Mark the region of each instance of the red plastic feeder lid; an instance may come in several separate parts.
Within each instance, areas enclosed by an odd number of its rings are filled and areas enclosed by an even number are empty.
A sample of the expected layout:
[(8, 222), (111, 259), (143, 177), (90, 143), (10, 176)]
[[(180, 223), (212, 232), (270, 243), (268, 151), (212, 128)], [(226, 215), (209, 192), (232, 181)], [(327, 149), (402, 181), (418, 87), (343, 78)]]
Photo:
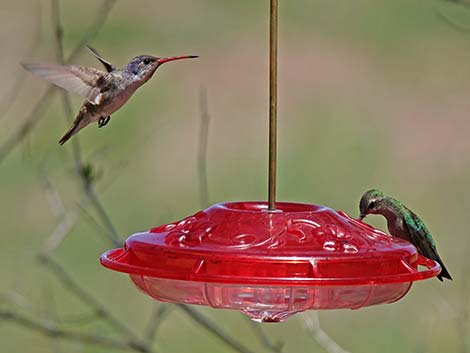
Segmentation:
[[(406, 294), (413, 281), (433, 277), (441, 271), (437, 263), (418, 255), (414, 246), (407, 242), (390, 236), (346, 215), (323, 206), (294, 203), (276, 203), (276, 211), (269, 212), (265, 202), (235, 202), (215, 205), (177, 222), (153, 228), (148, 232), (134, 234), (127, 239), (124, 248), (112, 250), (102, 255), (101, 261), (104, 266), (114, 270), (129, 273), (136, 285), (148, 294), (159, 300), (199, 304), (242, 310), (258, 321), (279, 321), (296, 312), (308, 309), (347, 308), (358, 308), (363, 306), (396, 301)], [(423, 271), (418, 270), (419, 264), (428, 268)]]

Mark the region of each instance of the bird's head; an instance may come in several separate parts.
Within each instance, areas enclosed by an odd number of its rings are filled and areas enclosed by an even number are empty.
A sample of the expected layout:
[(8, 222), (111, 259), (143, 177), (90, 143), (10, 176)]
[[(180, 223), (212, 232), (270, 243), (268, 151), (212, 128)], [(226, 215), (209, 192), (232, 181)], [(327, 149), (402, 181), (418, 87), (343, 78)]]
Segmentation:
[(137, 80), (145, 82), (149, 80), (153, 75), (159, 66), (167, 62), (185, 59), (193, 58), (197, 58), (197, 56), (181, 56), (161, 58), (156, 57), (148, 55), (139, 55), (131, 60), (127, 66), (126, 71), (127, 71), (136, 76)]
[(380, 213), (384, 206), (387, 199), (387, 196), (379, 190), (373, 189), (365, 192), (361, 198), (359, 206), (360, 210), (360, 215), (359, 217), (361, 221), (364, 218), (369, 214), (376, 214)]

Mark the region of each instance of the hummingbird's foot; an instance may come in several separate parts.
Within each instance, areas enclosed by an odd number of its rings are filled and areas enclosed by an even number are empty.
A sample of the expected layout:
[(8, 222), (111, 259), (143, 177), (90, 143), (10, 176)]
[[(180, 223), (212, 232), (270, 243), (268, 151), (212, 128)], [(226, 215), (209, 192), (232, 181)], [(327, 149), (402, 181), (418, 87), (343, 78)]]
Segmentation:
[(101, 128), (107, 125), (110, 120), (110, 116), (106, 117), (101, 117), (98, 122), (98, 127)]

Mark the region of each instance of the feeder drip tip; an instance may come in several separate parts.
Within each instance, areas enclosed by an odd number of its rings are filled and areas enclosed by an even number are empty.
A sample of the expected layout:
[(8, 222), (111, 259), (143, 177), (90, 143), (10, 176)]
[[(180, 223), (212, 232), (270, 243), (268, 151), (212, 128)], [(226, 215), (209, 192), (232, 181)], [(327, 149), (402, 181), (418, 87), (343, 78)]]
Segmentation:
[(270, 107), (269, 112), (269, 165), (268, 188), (268, 210), (275, 210), (276, 192), (276, 174), (277, 130), (277, 70), (278, 36), (278, 0), (270, 0), (270, 74), (269, 79), (270, 83), (269, 96)]

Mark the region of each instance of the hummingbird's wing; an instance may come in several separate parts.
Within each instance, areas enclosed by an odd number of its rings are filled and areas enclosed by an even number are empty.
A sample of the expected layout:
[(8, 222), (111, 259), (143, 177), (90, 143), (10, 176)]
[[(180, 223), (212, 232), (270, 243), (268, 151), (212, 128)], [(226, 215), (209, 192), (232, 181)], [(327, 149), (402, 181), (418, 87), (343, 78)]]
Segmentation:
[(441, 273), (437, 276), (442, 282), (442, 278), (452, 279), (437, 251), (436, 245), (430, 233), (426, 227), (423, 221), (412, 211), (408, 210), (410, 212), (405, 216), (404, 223), (406, 229), (407, 229), (410, 236), (410, 240), (417, 249), (419, 253), (426, 257), (436, 261), (440, 264), (441, 268)]
[(86, 46), (95, 57), (103, 64), (106, 69), (108, 73), (116, 70), (117, 68), (113, 64), (106, 60), (92, 47), (88, 45), (86, 45)]
[(22, 66), (29, 71), (68, 91), (79, 94), (87, 99), (91, 103), (96, 105), (100, 103), (102, 97), (100, 85), (106, 73), (97, 69), (87, 67), (54, 65), (46, 64), (27, 64), (25, 62)]

